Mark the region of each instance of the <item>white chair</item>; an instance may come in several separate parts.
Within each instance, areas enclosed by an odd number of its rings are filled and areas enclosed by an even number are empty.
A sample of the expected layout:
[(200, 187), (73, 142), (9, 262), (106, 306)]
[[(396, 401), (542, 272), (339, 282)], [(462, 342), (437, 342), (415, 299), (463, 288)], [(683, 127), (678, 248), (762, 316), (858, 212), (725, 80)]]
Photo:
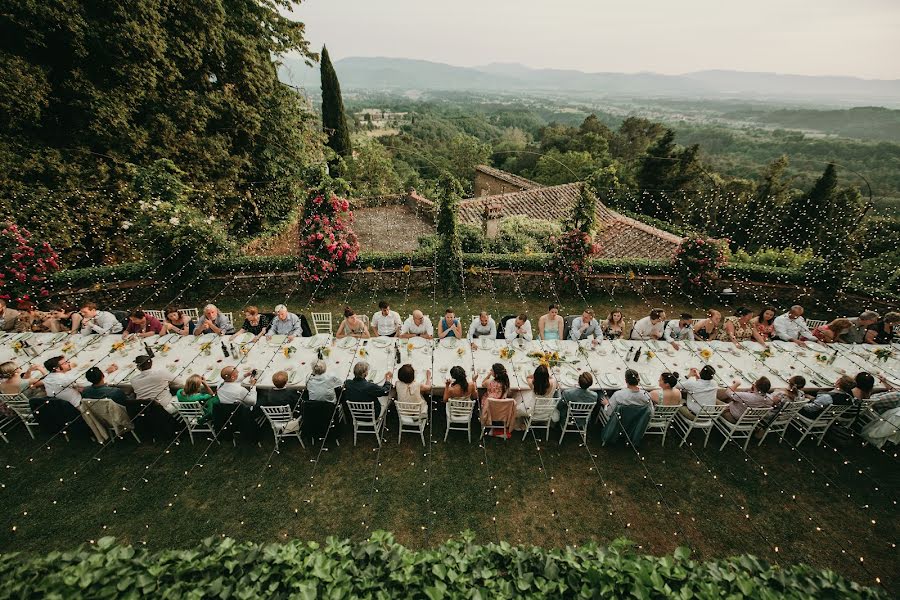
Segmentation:
[(746, 440), (742, 448), (746, 450), (754, 431), (762, 418), (770, 412), (771, 408), (767, 407), (747, 407), (743, 413), (734, 424), (724, 417), (725, 411), (719, 414), (718, 418), (713, 422), (715, 427), (722, 433), (725, 439), (720, 447), (721, 452), (730, 440), (737, 442), (741, 439)]
[[(507, 421), (504, 421), (492, 419), (490, 423), (486, 425), (482, 423), (482, 427), (481, 438), (483, 439), (485, 435), (494, 435), (496, 431), (502, 431), (504, 441), (507, 441), (511, 435), (511, 429), (507, 430)], [(515, 411), (516, 400), (513, 398), (500, 398), (498, 399), (492, 398), (489, 400), (492, 405), (507, 407), (503, 410), (497, 409), (497, 414), (505, 414), (505, 410), (509, 410)]]
[(381, 445), (381, 432), (384, 425), (386, 410), (376, 419), (373, 410), (373, 404), (365, 402), (352, 402), (348, 401), (347, 405), (352, 417), (354, 434), (354, 447), (357, 442), (357, 434), (364, 433), (374, 434), (380, 448)]
[(561, 445), (565, 435), (572, 432), (578, 433), (581, 437), (583, 442), (586, 443), (586, 436), (591, 414), (597, 404), (596, 402), (569, 402), (567, 410), (566, 420), (563, 424), (559, 444)]
[(183, 314), (189, 316), (191, 320), (195, 321), (199, 321), (199, 313), (198, 309), (194, 308), (183, 308), (178, 310)]
[(445, 433), (444, 441), (446, 441), (450, 430), (467, 431), (469, 441), (471, 444), (471, 424), (472, 416), (475, 404), (475, 400), (469, 399), (450, 399), (446, 404), (447, 427)]
[[(16, 413), (19, 419), (25, 424), (26, 428), (32, 439), (35, 439), (35, 435), (32, 429), (36, 429), (40, 427), (38, 422), (30, 407), (28, 398), (22, 394), (6, 395), (8, 394), (0, 394), (0, 401)], [(7, 423), (6, 431), (15, 426), (15, 420), (11, 423)], [(5, 435), (2, 439), (6, 440)]]
[(817, 327), (822, 326), (827, 324), (826, 320), (807, 319), (806, 322), (807, 327), (811, 330)]
[(227, 316), (228, 321), (234, 325), (233, 314), (232, 312), (224, 312), (220, 313), (223, 314), (226, 318)]
[(790, 423), (801, 435), (795, 446), (799, 447), (807, 436), (813, 437), (818, 436), (818, 445), (820, 445), (826, 433), (836, 419), (849, 409), (854, 409), (854, 407), (849, 405), (836, 405), (832, 404), (824, 408), (815, 418), (811, 418), (798, 413)]
[(558, 403), (558, 399), (554, 397), (538, 397), (534, 398), (534, 407), (528, 410), (524, 416), (525, 426), (525, 430), (523, 436), (523, 441), (532, 429), (546, 429), (545, 439), (549, 441), (549, 431), (552, 420), (552, 416)]
[(769, 434), (776, 434), (779, 438), (779, 444), (783, 440), (785, 432), (787, 431), (791, 422), (797, 415), (806, 402), (801, 400), (790, 402), (784, 405), (765, 429), (763, 434), (758, 444), (761, 445)]
[(294, 420), (289, 406), (283, 405), (277, 405), (275, 406), (260, 406), (260, 407), (269, 423), (274, 435), (276, 453), (279, 449), (279, 440), (284, 438), (295, 437), (299, 441), (301, 446), (305, 449), (305, 445), (301, 437), (299, 424), (293, 431), (287, 432), (285, 430), (289, 422)]
[(650, 435), (652, 434), (661, 435), (662, 439), (662, 444), (664, 447), (667, 432), (680, 407), (679, 405), (656, 405), (644, 435)]
[(216, 434), (212, 426), (212, 419), (201, 425), (200, 421), (203, 415), (203, 405), (199, 402), (180, 402), (172, 400), (173, 405), (184, 422), (188, 431), (192, 445), (194, 444), (193, 433), (209, 433), (218, 442)]
[(422, 441), (422, 445), (425, 446), (424, 431), (428, 421), (428, 414), (422, 415), (422, 404), (413, 402), (400, 402), (398, 401), (394, 403), (397, 409), (399, 422), (398, 445), (400, 442), (404, 431), (412, 433), (419, 433)]
[(147, 315), (151, 316), (157, 319), (162, 322), (165, 322), (165, 315), (164, 311), (160, 310), (144, 309), (143, 312)]
[(690, 433), (695, 429), (706, 430), (706, 434), (704, 442), (704, 449), (707, 445), (708, 441), (711, 432), (714, 427), (713, 423), (727, 406), (723, 404), (721, 405), (701, 405), (701, 410), (693, 420), (687, 417), (679, 411), (676, 415), (672, 422), (676, 431), (683, 430), (682, 442), (678, 446), (682, 446), (686, 441)]
[(326, 333), (331, 334), (333, 331), (333, 327), (332, 314), (329, 312), (313, 312), (311, 314), (316, 335)]

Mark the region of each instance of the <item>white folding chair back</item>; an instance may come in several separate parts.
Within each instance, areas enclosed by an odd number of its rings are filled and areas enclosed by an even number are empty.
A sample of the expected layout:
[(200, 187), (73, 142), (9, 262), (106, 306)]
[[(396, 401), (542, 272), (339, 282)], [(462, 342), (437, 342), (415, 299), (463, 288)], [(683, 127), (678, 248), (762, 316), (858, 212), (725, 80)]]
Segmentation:
[(806, 322), (807, 327), (811, 330), (817, 327), (822, 326), (827, 324), (827, 322), (823, 320), (807, 319)]
[[(482, 423), (482, 429), (481, 436), (483, 439), (485, 435), (494, 435), (494, 431), (502, 431), (504, 441), (508, 440), (511, 435), (511, 429), (507, 430), (507, 422), (495, 419), (492, 419), (490, 423), (486, 425)], [(493, 405), (509, 407), (511, 406), (511, 410), (515, 410), (515, 406), (516, 400), (512, 398), (492, 398), (488, 400)], [(498, 413), (501, 412), (498, 408)]]
[(223, 314), (233, 326), (234, 324), (233, 313), (231, 312), (224, 312), (220, 313)]
[[(28, 398), (23, 394), (0, 394), (0, 401), (12, 410), (25, 425), (28, 432), (32, 439), (36, 439), (33, 430), (39, 428), (40, 426), (30, 407)], [(7, 431), (16, 425), (16, 419), (10, 417), (10, 421), (4, 424), (1, 428)], [(2, 437), (6, 440), (5, 436)]]
[(753, 433), (762, 418), (770, 412), (771, 408), (765, 407), (758, 408), (748, 407), (735, 424), (724, 418), (725, 411), (724, 410), (714, 422), (715, 427), (722, 433), (725, 439), (720, 447), (721, 452), (729, 441), (739, 442), (739, 440), (744, 440), (743, 449), (746, 450)]
[(328, 312), (313, 312), (311, 315), (313, 322), (314, 329), (316, 334), (325, 334), (323, 333), (331, 334), (333, 331), (332, 313)]
[(682, 441), (678, 446), (682, 446), (686, 441), (690, 433), (695, 429), (706, 430), (706, 434), (704, 442), (704, 447), (706, 447), (711, 432), (714, 427), (714, 422), (726, 407), (723, 403), (723, 405), (701, 405), (700, 410), (693, 421), (679, 411), (676, 415), (672, 422), (677, 431), (679, 430), (683, 431)]
[(205, 423), (200, 423), (203, 413), (203, 405), (199, 402), (181, 402), (173, 400), (173, 405), (184, 422), (189, 434), (192, 446), (194, 442), (193, 437), (193, 433), (208, 433), (212, 435), (214, 440), (218, 441), (216, 434), (212, 427), (212, 421), (211, 419)]
[(199, 310), (195, 308), (183, 308), (179, 309), (181, 313), (187, 315), (191, 320), (195, 321), (199, 321)]
[(381, 444), (381, 433), (384, 423), (384, 413), (376, 419), (374, 415), (373, 409), (379, 408), (378, 403), (374, 403), (358, 402), (352, 402), (348, 401), (347, 405), (352, 417), (354, 433), (354, 445), (356, 445), (358, 434), (363, 433), (374, 434), (380, 448)]
[(858, 431), (862, 429), (867, 424), (879, 418), (879, 414), (874, 411), (871, 407), (876, 400), (870, 398), (860, 401), (859, 413), (854, 424), (854, 429)]
[(475, 400), (469, 399), (450, 399), (446, 404), (447, 429), (446, 427), (444, 442), (446, 441), (450, 430), (467, 431), (469, 442), (471, 442), (471, 422), (475, 404)]
[(260, 407), (269, 423), (274, 435), (276, 453), (279, 449), (279, 443), (280, 439), (293, 437), (299, 440), (301, 446), (305, 449), (305, 445), (301, 437), (299, 422), (296, 428), (289, 432), (285, 431), (289, 422), (296, 420), (292, 415), (290, 407), (285, 405), (277, 405), (273, 406), (260, 406)]
[(794, 446), (800, 446), (806, 437), (814, 437), (818, 436), (818, 444), (820, 445), (822, 440), (830, 427), (843, 413), (850, 409), (855, 409), (855, 407), (848, 405), (835, 405), (833, 404), (826, 407), (814, 418), (810, 418), (798, 413), (795, 418), (791, 421), (791, 425), (802, 435)]
[(147, 315), (149, 315), (157, 319), (162, 322), (165, 322), (165, 315), (163, 310), (144, 309), (143, 312)]
[(422, 414), (422, 404), (413, 402), (398, 402), (394, 403), (397, 409), (399, 422), (398, 444), (401, 442), (403, 432), (417, 433), (421, 436), (422, 445), (425, 446), (424, 431), (428, 421), (428, 413)]
[(562, 427), (562, 431), (559, 442), (560, 446), (566, 433), (578, 433), (582, 439), (586, 444), (586, 435), (591, 413), (596, 405), (596, 402), (569, 402), (567, 410), (566, 420)]
[(556, 408), (558, 400), (554, 397), (538, 397), (534, 398), (534, 407), (527, 411), (524, 417), (525, 423), (525, 430), (523, 436), (523, 440), (527, 437), (528, 433), (534, 429), (540, 429), (542, 428), (546, 430), (545, 439), (549, 440), (549, 431), (552, 420), (552, 416)]
[(779, 436), (779, 444), (782, 441), (785, 433), (788, 429), (792, 420), (796, 417), (800, 410), (807, 402), (801, 400), (786, 403), (766, 428), (758, 445), (761, 445), (769, 434), (773, 434)]
[(644, 435), (653, 435), (651, 434), (661, 435), (663, 447), (664, 446), (667, 432), (681, 405), (656, 405), (654, 409)]

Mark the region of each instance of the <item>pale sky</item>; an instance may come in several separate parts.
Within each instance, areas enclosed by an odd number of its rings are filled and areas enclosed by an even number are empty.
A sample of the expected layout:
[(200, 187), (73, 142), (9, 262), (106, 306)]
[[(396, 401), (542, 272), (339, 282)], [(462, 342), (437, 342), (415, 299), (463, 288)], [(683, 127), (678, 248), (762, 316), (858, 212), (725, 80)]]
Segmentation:
[(477, 66), (495, 62), (515, 62), (537, 68), (565, 68), (593, 72), (650, 72), (677, 74), (709, 69), (721, 69), (815, 75), (845, 75), (881, 79), (900, 79), (900, 0), (305, 0), (291, 15), (307, 25), (308, 37), (316, 51), (326, 42), (333, 60), (351, 56), (377, 56), (422, 59), (462, 66)]

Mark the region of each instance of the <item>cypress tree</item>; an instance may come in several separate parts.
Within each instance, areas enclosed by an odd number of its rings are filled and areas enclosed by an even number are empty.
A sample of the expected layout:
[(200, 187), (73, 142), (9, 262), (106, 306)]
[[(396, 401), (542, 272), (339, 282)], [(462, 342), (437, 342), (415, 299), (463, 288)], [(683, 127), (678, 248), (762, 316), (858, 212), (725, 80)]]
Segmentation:
[(327, 136), (327, 144), (339, 157), (349, 157), (352, 152), (349, 130), (347, 122), (338, 79), (331, 62), (327, 49), (323, 46), (321, 58), (322, 121), (324, 130)]
[(791, 219), (793, 226), (790, 231), (786, 231), (785, 235), (789, 238), (788, 243), (797, 250), (812, 246), (818, 254), (821, 250), (820, 240), (823, 229), (830, 229), (831, 225), (828, 221), (828, 215), (835, 203), (838, 187), (838, 178), (836, 168), (833, 163), (829, 163), (822, 175), (815, 183), (808, 193), (799, 196), (792, 202)]
[(458, 228), (457, 217), (458, 205), (463, 193), (463, 189), (460, 183), (447, 171), (443, 171), (437, 184), (436, 190), (439, 196), (436, 228), (439, 239), (439, 244), (436, 257), (436, 265), (439, 278), (447, 288), (454, 291), (460, 289), (463, 284), (462, 257), (462, 248)]
[(677, 150), (674, 131), (667, 129), (661, 138), (649, 148), (641, 163), (637, 176), (638, 185), (643, 191), (637, 203), (637, 208), (640, 212), (658, 218), (671, 219), (672, 204), (665, 192), (659, 190), (669, 190), (674, 189), (672, 185), (678, 173)]

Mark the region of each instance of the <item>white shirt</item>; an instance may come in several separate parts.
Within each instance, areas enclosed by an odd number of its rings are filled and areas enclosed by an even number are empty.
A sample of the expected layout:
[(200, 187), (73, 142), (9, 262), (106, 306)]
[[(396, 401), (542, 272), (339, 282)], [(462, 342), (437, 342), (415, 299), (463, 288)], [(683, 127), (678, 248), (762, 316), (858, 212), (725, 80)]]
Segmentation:
[(613, 393), (609, 399), (608, 404), (604, 409), (607, 416), (612, 415), (617, 406), (633, 405), (642, 406), (650, 406), (652, 412), (653, 407), (651, 399), (648, 393), (644, 390), (632, 390), (627, 388), (623, 388)]
[(371, 326), (375, 328), (379, 336), (389, 336), (395, 334), (402, 325), (401, 319), (399, 315), (396, 311), (390, 310), (386, 317), (380, 310), (374, 314), (370, 320)]
[(78, 374), (71, 371), (65, 373), (59, 372), (51, 372), (42, 379), (47, 396), (52, 397), (69, 402), (73, 407), (78, 407), (81, 402), (81, 394), (74, 385), (75, 382), (78, 378)]
[(687, 379), (678, 383), (676, 387), (686, 393), (685, 401), (689, 410), (695, 414), (699, 413), (701, 409), (701, 405), (709, 406), (713, 406), (717, 404), (716, 398), (718, 387), (714, 380), (692, 379)]
[(335, 390), (343, 384), (343, 380), (334, 374), (328, 372), (317, 375), (313, 375), (307, 379), (306, 386), (310, 401), (327, 401), (333, 403), (337, 402)]
[(98, 311), (96, 315), (91, 319), (87, 319), (82, 322), (81, 334), (90, 334), (94, 333), (98, 334), (121, 333), (123, 329), (122, 325), (116, 317), (112, 313), (105, 311)]
[(679, 326), (680, 320), (674, 319), (667, 322), (664, 330), (663, 339), (667, 341), (680, 341), (685, 340), (694, 341), (694, 333), (692, 327), (692, 323), (689, 323), (684, 327)]
[(172, 395), (170, 389), (170, 385), (177, 387), (182, 387), (183, 383), (167, 370), (152, 368), (145, 371), (139, 371), (132, 376), (130, 382), (135, 394), (136, 400), (152, 400), (157, 402), (167, 408), (172, 403)]
[(775, 337), (785, 341), (791, 341), (801, 339), (814, 341), (817, 339), (812, 334), (806, 324), (805, 319), (801, 316), (794, 319), (790, 319), (790, 313), (786, 313), (775, 318), (773, 323), (775, 331)]
[(468, 338), (471, 342), (477, 337), (487, 337), (492, 339), (496, 337), (497, 330), (495, 320), (489, 316), (487, 325), (481, 325), (480, 316), (473, 319), (468, 332)]
[(255, 386), (248, 388), (244, 388), (242, 384), (238, 381), (223, 383), (218, 389), (216, 394), (221, 404), (235, 404), (242, 403), (246, 405), (252, 406), (257, 403), (257, 391)]
[(404, 323), (402, 327), (401, 333), (404, 334), (420, 335), (425, 334), (432, 336), (434, 335), (434, 329), (428, 316), (423, 316), (423, 320), (421, 325), (416, 325), (411, 315)]
[(505, 327), (504, 336), (506, 340), (512, 340), (520, 337), (526, 340), (531, 341), (533, 338), (531, 324), (529, 320), (526, 320), (522, 327), (522, 333), (517, 332), (516, 324), (517, 318), (510, 318), (507, 322)]
[(660, 320), (657, 324), (652, 324), (649, 315), (635, 322), (631, 334), (631, 339), (642, 340), (658, 339), (662, 337), (663, 333), (664, 322)]

